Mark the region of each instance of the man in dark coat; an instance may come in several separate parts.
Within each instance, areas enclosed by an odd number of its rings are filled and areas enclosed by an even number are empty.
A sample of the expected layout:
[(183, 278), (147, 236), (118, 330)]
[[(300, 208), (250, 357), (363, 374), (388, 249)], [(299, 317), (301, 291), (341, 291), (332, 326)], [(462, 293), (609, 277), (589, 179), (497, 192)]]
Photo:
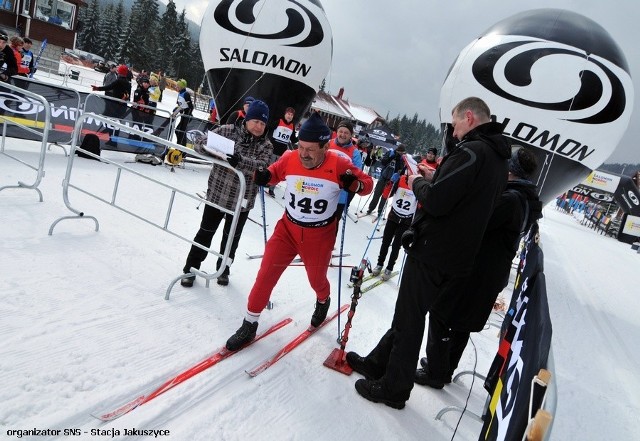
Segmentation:
[(4, 31), (0, 31), (0, 81), (9, 83), (11, 77), (18, 73), (18, 67), (16, 58), (12, 49), (7, 43), (8, 41), (8, 36)]
[(377, 216), (382, 217), (386, 199), (382, 194), (386, 185), (390, 186), (398, 180), (405, 166), (403, 157), (406, 152), (405, 146), (401, 144), (395, 149), (388, 150), (383, 156), (380, 161), (383, 168), (380, 176), (377, 182), (370, 202), (366, 214), (371, 214), (377, 205)]
[(418, 165), (421, 175), (410, 175), (409, 184), (420, 203), (411, 227), (402, 238), (408, 253), (391, 326), (373, 350), (364, 358), (350, 351), (345, 359), (352, 368), (366, 377), (355, 382), (357, 392), (370, 401), (383, 403), (394, 408), (403, 409), (413, 387), (415, 372), (425, 327), (426, 315), (451, 283), (470, 273), (493, 208), (506, 186), (510, 153), (509, 143), (502, 133), (502, 125), (491, 122), (489, 106), (479, 98), (469, 97), (457, 104), (452, 111), (453, 136), (460, 140), (453, 151), (444, 158), (439, 168), (434, 172), (423, 165)]
[(528, 178), (535, 170), (537, 166), (535, 155), (528, 149), (522, 148), (513, 153), (509, 163), (509, 174), (507, 186), (496, 205), (488, 224), (474, 266), (472, 274), (468, 277), (460, 280), (438, 299), (431, 310), (426, 348), (427, 357), (421, 360), (422, 367), (416, 370), (415, 383), (439, 389), (451, 382), (452, 374), (457, 367), (469, 338), (470, 332), (477, 332), (482, 330), (492, 310), (498, 294), (507, 286), (513, 259), (519, 244), (521, 235), (535, 221), (541, 217), (542, 205), (538, 198), (538, 189)]

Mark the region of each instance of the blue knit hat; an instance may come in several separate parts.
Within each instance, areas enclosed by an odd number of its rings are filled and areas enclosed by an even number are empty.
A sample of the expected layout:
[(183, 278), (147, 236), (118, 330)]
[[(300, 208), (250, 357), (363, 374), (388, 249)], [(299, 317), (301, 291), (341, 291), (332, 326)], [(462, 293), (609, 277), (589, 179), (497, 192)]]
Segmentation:
[(260, 120), (266, 124), (269, 118), (269, 109), (266, 103), (260, 100), (255, 100), (251, 102), (251, 103), (247, 111), (245, 118), (246, 121), (255, 120)]
[(245, 104), (249, 104), (255, 100), (256, 99), (251, 96), (247, 96), (244, 100), (243, 105)]
[(302, 141), (323, 143), (329, 141), (331, 137), (331, 130), (325, 123), (320, 115), (315, 111), (300, 128), (298, 135), (298, 139)]

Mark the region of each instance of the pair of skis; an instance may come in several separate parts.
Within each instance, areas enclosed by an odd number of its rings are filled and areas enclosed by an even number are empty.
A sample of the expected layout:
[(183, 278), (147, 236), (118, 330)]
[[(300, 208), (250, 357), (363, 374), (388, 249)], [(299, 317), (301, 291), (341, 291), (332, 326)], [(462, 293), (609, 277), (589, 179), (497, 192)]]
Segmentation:
[[(393, 271), (389, 279), (385, 280), (381, 279), (381, 278), (373, 283), (368, 285), (361, 288), (361, 292), (365, 292), (385, 282), (398, 275), (400, 271)], [(369, 274), (362, 279), (363, 284), (368, 281), (376, 278), (381, 276), (377, 275)], [(350, 288), (353, 288), (353, 283), (349, 283), (346, 285)]]
[[(230, 351), (224, 346), (201, 361), (176, 375), (171, 376), (160, 384), (154, 383), (148, 387), (146, 391), (137, 395), (136, 397), (112, 410), (95, 412), (91, 415), (103, 421), (112, 421), (128, 413), (201, 372), (217, 364), (223, 360), (230, 357), (256, 342), (282, 328), (291, 322), (292, 318), (287, 318), (275, 324), (236, 351)], [(265, 371), (290, 352), (312, 335), (347, 309), (348, 305), (346, 304), (329, 316), (317, 327), (310, 326), (269, 357), (251, 369), (245, 371), (249, 376), (254, 377)]]

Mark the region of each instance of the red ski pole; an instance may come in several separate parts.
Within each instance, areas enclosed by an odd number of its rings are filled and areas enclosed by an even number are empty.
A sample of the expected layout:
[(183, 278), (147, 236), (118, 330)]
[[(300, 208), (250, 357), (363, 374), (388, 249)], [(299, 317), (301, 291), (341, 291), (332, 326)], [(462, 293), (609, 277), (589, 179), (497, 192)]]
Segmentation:
[(325, 366), (347, 375), (351, 374), (353, 370), (348, 364), (345, 359), (345, 350), (352, 321), (359, 300), (361, 296), (361, 286), (365, 269), (371, 272), (370, 262), (366, 259), (363, 259), (359, 266), (352, 268), (350, 280), (353, 284), (353, 289), (352, 300), (345, 325), (340, 341), (340, 348), (334, 348), (323, 364)]

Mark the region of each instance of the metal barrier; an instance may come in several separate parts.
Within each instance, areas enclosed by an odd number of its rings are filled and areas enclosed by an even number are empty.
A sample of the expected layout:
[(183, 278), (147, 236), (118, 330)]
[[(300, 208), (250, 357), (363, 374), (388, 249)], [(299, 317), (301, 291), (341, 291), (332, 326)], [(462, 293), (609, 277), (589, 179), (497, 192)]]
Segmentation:
[[(9, 188), (16, 188), (33, 189), (38, 193), (40, 202), (44, 201), (42, 193), (38, 187), (45, 173), (44, 168), (45, 158), (49, 132), (51, 115), (50, 105), (44, 97), (12, 85), (5, 83), (0, 83), (0, 94), (2, 94), (2, 101), (0, 104), (0, 120), (2, 123), (2, 138), (0, 148), (0, 154), (11, 158), (36, 171), (36, 176), (35, 181), (31, 184), (25, 184), (24, 182), (18, 181), (17, 185), (11, 185), (0, 187), (0, 191)], [(23, 130), (42, 138), (39, 157), (37, 166), (28, 163), (17, 157), (10, 154), (5, 151), (5, 143), (7, 135), (7, 124), (11, 124), (16, 126)], [(10, 105), (19, 106), (41, 106), (44, 110), (45, 117), (44, 121), (36, 121), (24, 119), (16, 117), (9, 117), (4, 115), (5, 108), (12, 111)], [(39, 127), (43, 131), (37, 130)]]
[[(76, 215), (72, 216), (63, 216), (54, 221), (49, 228), (49, 235), (53, 235), (53, 230), (58, 223), (66, 219), (92, 219), (95, 224), (95, 231), (99, 230), (99, 221), (93, 216), (86, 216), (84, 212), (72, 207), (69, 201), (69, 189), (71, 188), (114, 207), (140, 220), (158, 228), (186, 242), (222, 259), (222, 265), (214, 274), (208, 274), (192, 267), (189, 273), (205, 278), (207, 287), (210, 280), (218, 277), (226, 267), (233, 240), (228, 240), (223, 255), (210, 248), (203, 246), (171, 229), (169, 224), (176, 195), (182, 196), (218, 209), (224, 213), (233, 215), (229, 236), (234, 237), (238, 218), (242, 207), (246, 184), (243, 173), (232, 167), (225, 161), (220, 161), (208, 156), (201, 155), (196, 152), (153, 135), (137, 130), (116, 122), (104, 116), (91, 113), (85, 113), (77, 119), (74, 129), (70, 154), (68, 159), (66, 172), (63, 181), (63, 200), (68, 209)], [(226, 209), (211, 202), (205, 201), (188, 191), (166, 184), (123, 165), (96, 155), (79, 147), (78, 141), (84, 122), (90, 119), (100, 121), (132, 135), (145, 138), (152, 142), (176, 149), (202, 160), (212, 162), (229, 169), (235, 173), (239, 180), (239, 197), (236, 202), (233, 210)], [(120, 205), (117, 201), (117, 196), (120, 189), (120, 178), (123, 173), (132, 174), (162, 188), (171, 190), (164, 221), (161, 225)], [(80, 151), (86, 155), (116, 168), (116, 178), (114, 183), (110, 201), (104, 198), (88, 189), (72, 183), (71, 181), (76, 151)], [(181, 274), (172, 280), (166, 291), (165, 299), (168, 300), (172, 289), (176, 282), (185, 275)]]
[(60, 85), (43, 82), (38, 79), (17, 76), (12, 78), (15, 85), (25, 90), (31, 90), (40, 91), (43, 97), (49, 102), (51, 111), (51, 130), (48, 138), (49, 142), (48, 151), (53, 146), (61, 148), (66, 156), (68, 156), (68, 152), (64, 145), (70, 145), (72, 132), (65, 124), (60, 125), (58, 118), (62, 115), (68, 115), (68, 118), (74, 121), (76, 115), (82, 114), (82, 106), (79, 92), (75, 89)]
[[(124, 110), (124, 105), (128, 107), (120, 118), (108, 115), (103, 115), (109, 118), (109, 121), (115, 121), (127, 125), (127, 122), (133, 122), (136, 126), (141, 127), (143, 132), (147, 131), (152, 135), (157, 136), (163, 133), (166, 135), (162, 138), (166, 140), (171, 140), (175, 129), (175, 117), (171, 111), (151, 106), (143, 105), (93, 92), (87, 95), (83, 104), (84, 112), (101, 114), (99, 111), (111, 104), (120, 104)], [(164, 116), (168, 119), (158, 127), (142, 121), (135, 121), (131, 114), (136, 110), (146, 109), (153, 110), (155, 115)], [(169, 129), (164, 131), (165, 127)]]

